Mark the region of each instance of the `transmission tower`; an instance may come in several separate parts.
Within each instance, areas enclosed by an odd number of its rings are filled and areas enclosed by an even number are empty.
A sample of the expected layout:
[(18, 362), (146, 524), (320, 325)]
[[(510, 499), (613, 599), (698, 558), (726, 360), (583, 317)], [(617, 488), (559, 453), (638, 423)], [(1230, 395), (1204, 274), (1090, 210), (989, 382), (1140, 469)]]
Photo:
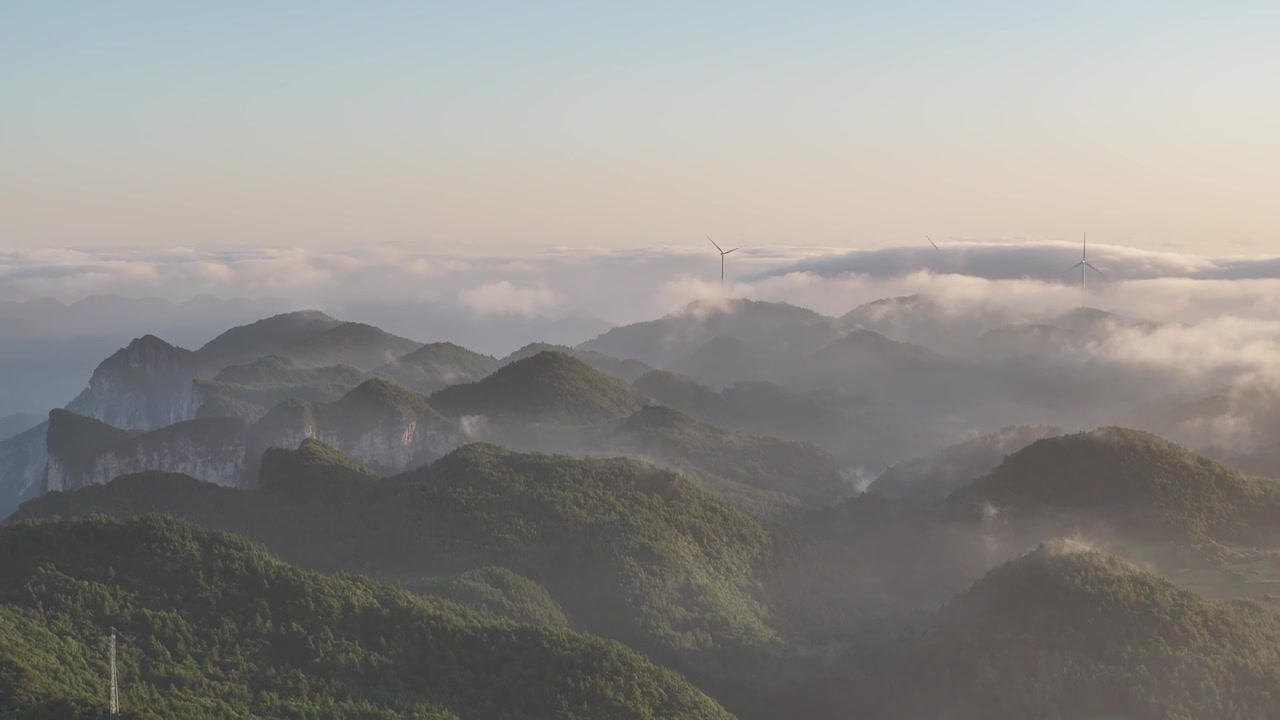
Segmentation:
[(117, 648), (116, 631), (112, 626), (110, 638), (110, 716), (117, 716), (119, 711), (117, 666), (116, 659)]

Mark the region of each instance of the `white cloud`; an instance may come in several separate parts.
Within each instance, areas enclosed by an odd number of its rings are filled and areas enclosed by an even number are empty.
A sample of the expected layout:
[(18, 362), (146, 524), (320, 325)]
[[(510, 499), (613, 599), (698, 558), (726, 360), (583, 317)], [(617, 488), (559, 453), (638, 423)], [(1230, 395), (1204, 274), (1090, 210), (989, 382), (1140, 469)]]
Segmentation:
[(481, 315), (516, 315), (530, 317), (544, 315), (557, 308), (558, 300), (557, 294), (541, 283), (531, 286), (517, 286), (508, 281), (505, 280), (486, 284), (460, 291), (457, 296), (457, 303), (459, 307)]

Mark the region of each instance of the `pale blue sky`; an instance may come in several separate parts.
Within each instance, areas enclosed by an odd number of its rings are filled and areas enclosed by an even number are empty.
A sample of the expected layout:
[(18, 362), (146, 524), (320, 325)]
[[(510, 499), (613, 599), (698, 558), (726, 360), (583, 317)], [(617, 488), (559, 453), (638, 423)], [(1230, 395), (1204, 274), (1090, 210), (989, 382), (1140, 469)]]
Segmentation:
[(1280, 236), (1280, 92), (1280, 2), (645, 2), (46, 2), (0, 2), (0, 246), (297, 245), (339, 247), (386, 241), (465, 251), (571, 245), (622, 247), (697, 243), (705, 231), (737, 243), (871, 247), (936, 238), (1058, 238), (1089, 230), (1097, 240), (1211, 253), (1273, 251)]

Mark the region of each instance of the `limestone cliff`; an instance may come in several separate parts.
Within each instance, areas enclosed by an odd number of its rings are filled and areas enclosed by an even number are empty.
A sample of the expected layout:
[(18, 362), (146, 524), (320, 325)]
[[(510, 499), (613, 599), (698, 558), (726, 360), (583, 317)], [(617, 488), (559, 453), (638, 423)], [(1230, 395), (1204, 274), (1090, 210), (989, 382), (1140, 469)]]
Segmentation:
[(158, 430), (144, 433), (132, 433), (65, 411), (54, 411), (51, 415), (48, 443), (48, 459), (43, 488), (50, 491), (72, 490), (91, 485), (103, 484), (121, 475), (152, 470), (181, 473), (223, 486), (237, 486), (245, 483), (245, 424), (231, 419), (203, 419), (180, 422)]
[(465, 439), (457, 424), (436, 412), (424, 399), (385, 380), (368, 380), (335, 402), (326, 404), (290, 401), (275, 407), (251, 428), (251, 457), (270, 447), (295, 448), (305, 439), (317, 439), (333, 447), (377, 472), (390, 473), (427, 463), (461, 444)]
[(194, 417), (198, 406), (192, 392), (192, 381), (199, 373), (200, 363), (196, 353), (174, 346), (155, 336), (148, 335), (137, 339), (102, 362), (95, 370), (87, 388), (67, 406), (68, 410), (80, 415), (97, 419), (118, 428), (143, 430), (161, 427)]

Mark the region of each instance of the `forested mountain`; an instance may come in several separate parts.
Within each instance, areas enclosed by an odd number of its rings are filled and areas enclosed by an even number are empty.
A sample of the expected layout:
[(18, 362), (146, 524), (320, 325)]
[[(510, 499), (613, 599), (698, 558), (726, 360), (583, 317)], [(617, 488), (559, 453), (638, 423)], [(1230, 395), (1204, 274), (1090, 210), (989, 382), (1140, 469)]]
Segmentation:
[(137, 339), (102, 362), (95, 370), (87, 388), (66, 407), (73, 412), (125, 429), (152, 429), (193, 417), (196, 409), (191, 392), (191, 380), (200, 374), (202, 367), (200, 357), (194, 352), (174, 346), (155, 336), (149, 335)]
[(676, 360), (689, 354), (711, 339), (721, 336), (746, 341), (752, 341), (784, 329), (832, 323), (831, 319), (813, 311), (787, 304), (736, 299), (722, 302), (704, 301), (692, 303), (680, 310), (657, 320), (642, 322), (615, 328), (581, 345), (579, 349), (597, 351), (613, 357), (638, 360), (658, 369), (666, 369)]
[(1252, 603), (1214, 603), (1115, 558), (1063, 542), (1049, 544), (991, 572), (892, 647), (833, 672), (813, 693), (823, 707), (813, 717), (952, 718), (959, 720), (1012, 720), (1026, 718), (1122, 717), (1137, 720), (1199, 720), (1205, 718), (1274, 718), (1280, 703), (1280, 614)]
[(511, 453), (488, 445), (468, 445), (425, 468), (389, 479), (373, 480), (342, 466), (319, 481), (311, 469), (301, 478), (281, 473), (304, 470), (308, 463), (264, 460), (260, 489), (249, 491), (220, 488), (184, 477), (154, 473), (130, 476), (74, 493), (51, 493), (26, 504), (15, 517), (78, 516), (102, 511), (123, 517), (158, 511), (250, 537), (291, 562), (326, 571), (349, 570), (414, 584), (482, 568), (503, 567), (545, 588), (575, 628), (622, 640), (712, 689), (740, 686), (748, 677), (732, 672), (779, 648), (780, 639), (754, 595), (753, 567), (767, 555), (773, 537), (765, 526), (672, 473), (633, 460), (587, 460), (548, 455)]
[(126, 431), (65, 411), (51, 412), (48, 439), (48, 463), (44, 483), (48, 490), (70, 490), (106, 482), (119, 475), (154, 469), (186, 473), (205, 481), (221, 485), (234, 486), (247, 482), (249, 470), (246, 463), (247, 427), (243, 421), (233, 418), (203, 418), (181, 422), (148, 432)]
[(148, 335), (137, 339), (98, 365), (87, 387), (68, 407), (72, 411), (122, 428), (148, 430), (203, 416), (237, 417), (251, 422), (267, 408), (286, 399), (329, 401), (365, 379), (358, 374), (391, 362), (421, 347), (421, 344), (360, 323), (341, 322), (314, 310), (282, 314), (228, 330), (193, 352)]
[(445, 417), (421, 396), (383, 379), (377, 378), (366, 381), (331, 403), (312, 403), (290, 400), (272, 409), (250, 428), (247, 454), (251, 462), (269, 448), (293, 448), (308, 438), (316, 438), (339, 449), (381, 473), (392, 473), (436, 459), (462, 442), (465, 436), (455, 421)]
[(885, 497), (925, 499), (943, 497), (993, 470), (1009, 455), (1022, 449), (1034, 441), (1063, 434), (1061, 427), (1043, 426), (1011, 426), (952, 445), (930, 456), (920, 457), (891, 466), (868, 487), (868, 491)]
[(531, 343), (522, 347), (501, 360), (501, 365), (507, 365), (547, 351), (559, 352), (572, 356), (603, 373), (629, 383), (654, 369), (644, 363), (633, 359), (619, 359), (597, 351), (572, 348), (568, 346), (545, 343)]
[[(990, 362), (939, 322), (951, 311), (925, 298), (903, 298), (862, 306), (839, 321), (792, 306), (755, 302), (699, 303), (659, 320), (617, 329), (577, 348), (534, 342), (499, 360), (447, 342), (420, 343), (309, 311), (231, 329), (194, 353), (145, 335), (104, 362), (76, 406), (125, 424), (55, 409), (47, 422), (0, 442), (1, 513), (27, 500), (1, 532), (125, 533), (104, 549), (161, 541), (138, 552), (158, 573), (149, 587), (103, 557), (109, 574), (34, 550), (17, 587), (0, 589), (0, 628), (21, 639), (15, 651), (0, 646), (0, 691), (10, 688), (21, 717), (101, 717), (101, 653), (77, 648), (117, 619), (133, 649), (140, 617), (165, 619), (142, 655), (125, 657), (132, 711), (162, 716), (374, 717), (729, 717), (687, 684), (691, 682), (742, 720), (949, 717), (1253, 718), (1274, 700), (1276, 622), (1269, 609), (1207, 598), (1276, 602), (1280, 571), (1280, 481), (1249, 476), (1146, 432), (1113, 427), (1063, 436), (1057, 426), (994, 424), (998, 418), (1079, 419), (1123, 406), (1191, 428), (1172, 408), (1194, 406), (1233, 420), (1252, 384), (1144, 404), (1143, 367), (1089, 358), (1096, 346), (1151, 329), (1087, 309), (1045, 321), (1076, 344), (1060, 358), (1014, 349)], [(175, 589), (177, 573), (202, 589), (224, 573), (269, 565), (311, 581), (257, 580), (235, 594), (257, 609), (219, 643), (191, 627), (210, 609)], [(498, 654), (519, 636), (521, 663), (556, 643), (559, 673), (584, 679), (566, 684), (538, 676), (512, 688), (516, 709), (468, 694), (505, 671)], [(245, 537), (307, 570), (366, 576), (326, 578), (201, 547), (209, 535), (157, 517), (122, 527), (89, 514), (128, 519), (156, 512)], [(384, 627), (369, 619), (422, 613), (434, 633), (466, 626), (465, 639), (413, 657), (397, 642), (419, 625)], [(1063, 536), (1082, 537), (1116, 557), (1034, 548)], [(355, 627), (325, 583), (364, 602)], [(1250, 447), (1265, 447), (1265, 424), (1253, 423)], [(472, 630), (486, 637), (484, 652), (471, 661)], [(279, 586), (299, 591), (296, 604), (278, 604)], [(1138, 563), (1173, 584), (1135, 570), (1115, 557)], [(575, 634), (587, 632), (627, 644), (624, 648)], [(437, 684), (416, 679), (436, 670), (448, 677)], [(941, 337), (938, 352), (914, 338)]]
[(23, 410), (43, 415), (51, 408), (64, 406), (82, 390), (97, 365), (132, 338), (153, 334), (177, 345), (191, 347), (230, 327), (277, 311), (285, 304), (277, 299), (222, 299), (204, 296), (177, 303), (158, 298), (135, 298), (92, 296), (68, 303), (46, 298), (21, 301), (0, 301), (0, 379), (0, 405), (5, 413)]
[(214, 371), (233, 365), (244, 365), (265, 356), (278, 353), (282, 348), (337, 327), (342, 322), (314, 309), (277, 315), (225, 331), (205, 344), (197, 351), (207, 369)]
[(385, 377), (402, 386), (417, 392), (427, 394), (451, 385), (475, 381), (487, 376), (499, 367), (498, 361), (490, 356), (476, 353), (453, 343), (429, 343), (374, 370), (374, 374)]
[(332, 365), (347, 365), (368, 371), (393, 361), (420, 348), (422, 343), (397, 336), (371, 325), (353, 322), (345, 322), (318, 333), (304, 335), (292, 340), (280, 347), (277, 353), (305, 365), (319, 366)]
[(1237, 471), (1150, 434), (1122, 428), (1105, 428), (1094, 431), (1039, 440), (1008, 458), (992, 472), (955, 493), (948, 501), (957, 511), (980, 514), (984, 505), (1017, 517), (1063, 514), (1107, 524), (1113, 530), (1136, 536), (1167, 536), (1189, 540), (1208, 540), (1256, 545), (1274, 543), (1280, 534), (1280, 482), (1246, 477)]
[(706, 485), (708, 489), (757, 515), (769, 516), (800, 507), (819, 507), (831, 504), (853, 492), (852, 484), (845, 480), (834, 457), (814, 446), (798, 442), (742, 434), (692, 419), (677, 411), (658, 406), (649, 406), (624, 420), (591, 447), (594, 453), (617, 453), (649, 460), (678, 471)]
[(489, 376), (476, 382), (452, 386), (432, 394), (429, 399), (433, 406), (452, 417), (481, 416), (496, 420), (578, 425), (620, 418), (644, 406), (643, 399), (627, 385), (596, 370), (584, 362), (561, 352), (545, 351), (504, 366)]
[(288, 400), (331, 403), (369, 378), (367, 374), (352, 367), (342, 365), (321, 367), (303, 366), (290, 359), (277, 355), (267, 355), (248, 364), (227, 366), (210, 380), (195, 379), (193, 389), (198, 417), (235, 417), (247, 422), (255, 422), (272, 407)]
[(156, 516), (123, 523), (100, 517), (74, 521), (49, 521), (0, 526), (0, 630), (0, 715), (28, 718), (103, 718), (106, 634), (113, 627), (119, 630), (122, 703), (133, 717), (166, 719), (224, 717), (448, 718), (729, 718), (728, 714), (673, 673), (655, 666), (617, 644), (562, 630), (517, 626), (388, 586), (350, 577), (326, 577), (287, 566), (247, 541)]
[(53, 490), (72, 489), (106, 482), (120, 475), (153, 470), (186, 474), (205, 481), (227, 486), (251, 486), (256, 483), (259, 459), (271, 447), (295, 448), (307, 438), (317, 438), (342, 450), (381, 473), (388, 474), (434, 460), (463, 442), (464, 435), (456, 423), (434, 410), (423, 397), (379, 378), (365, 381), (333, 401), (324, 403), (290, 400), (277, 405), (251, 425), (237, 417), (201, 417), (145, 432), (127, 431), (62, 410), (51, 412), (48, 471), (42, 471), (43, 486)]
[(758, 381), (738, 382), (717, 391), (688, 377), (670, 371), (656, 371), (637, 378), (632, 387), (651, 401), (673, 408), (698, 419), (747, 433), (812, 443), (833, 454), (849, 469), (885, 467), (923, 443), (936, 442), (932, 431), (913, 422), (896, 407), (877, 403), (851, 392), (833, 389), (803, 391), (789, 389), (775, 383)]

